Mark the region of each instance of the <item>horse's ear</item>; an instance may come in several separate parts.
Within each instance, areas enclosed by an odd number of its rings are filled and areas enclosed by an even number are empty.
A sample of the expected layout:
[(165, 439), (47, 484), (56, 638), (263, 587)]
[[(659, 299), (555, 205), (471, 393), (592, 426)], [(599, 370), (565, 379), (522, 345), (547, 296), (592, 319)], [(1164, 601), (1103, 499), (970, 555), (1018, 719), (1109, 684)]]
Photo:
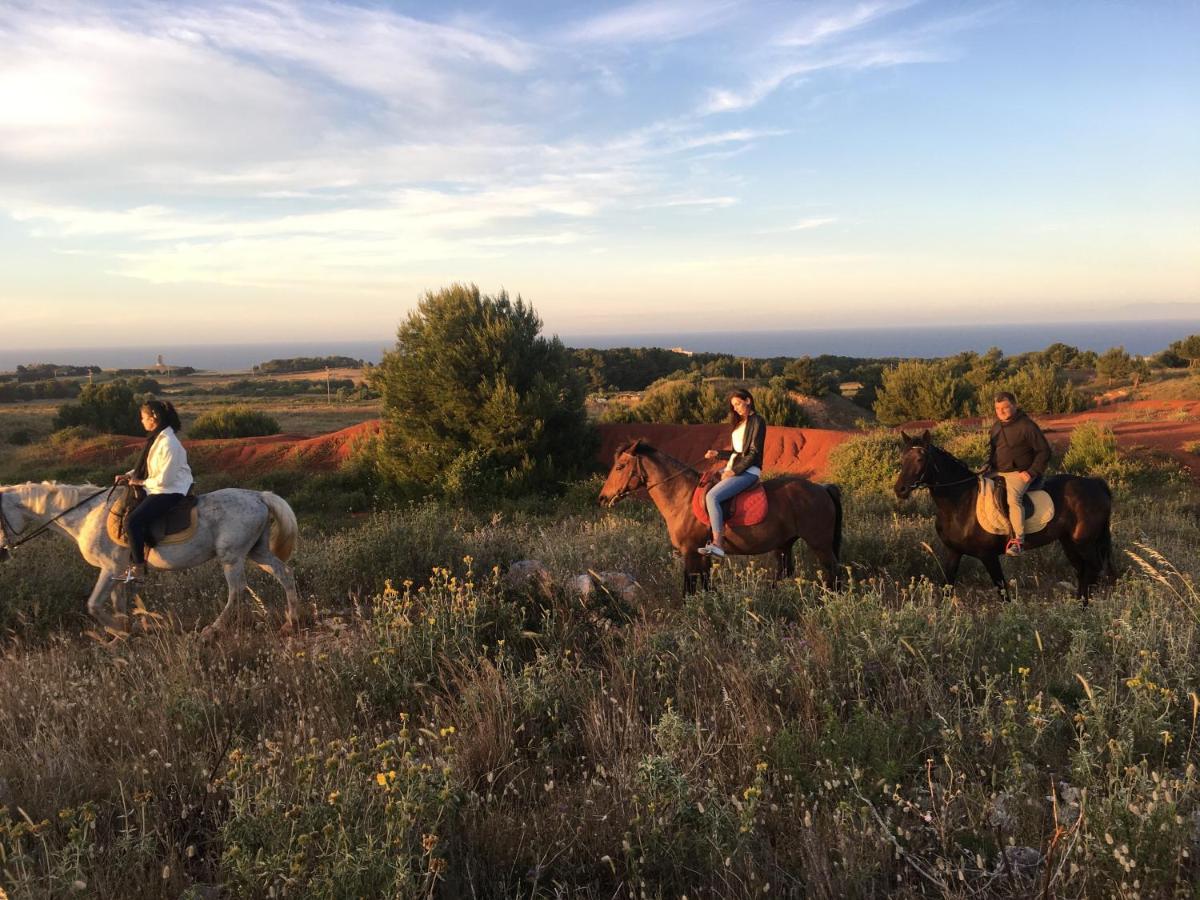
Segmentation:
[(903, 430), (901, 430), (900, 435), (906, 446), (911, 446), (913, 443), (913, 439)]
[(923, 446), (928, 447), (931, 441), (931, 436), (930, 432), (927, 428), (920, 437), (920, 442)]

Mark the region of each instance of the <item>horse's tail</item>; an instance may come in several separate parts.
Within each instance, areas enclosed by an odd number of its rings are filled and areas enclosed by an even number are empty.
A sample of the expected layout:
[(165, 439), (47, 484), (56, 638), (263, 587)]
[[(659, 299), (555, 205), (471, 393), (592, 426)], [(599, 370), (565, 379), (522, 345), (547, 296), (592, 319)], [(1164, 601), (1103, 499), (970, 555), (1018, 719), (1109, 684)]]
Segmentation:
[(842, 500), (842, 493), (838, 485), (830, 483), (823, 485), (834, 503), (835, 511), (835, 522), (834, 526), (833, 551), (836, 557), (840, 560), (843, 535), (843, 522), (844, 516)]
[(280, 560), (286, 562), (293, 554), (298, 539), (298, 525), (296, 517), (290, 505), (278, 495), (264, 490), (260, 494), (270, 513), (270, 550)]

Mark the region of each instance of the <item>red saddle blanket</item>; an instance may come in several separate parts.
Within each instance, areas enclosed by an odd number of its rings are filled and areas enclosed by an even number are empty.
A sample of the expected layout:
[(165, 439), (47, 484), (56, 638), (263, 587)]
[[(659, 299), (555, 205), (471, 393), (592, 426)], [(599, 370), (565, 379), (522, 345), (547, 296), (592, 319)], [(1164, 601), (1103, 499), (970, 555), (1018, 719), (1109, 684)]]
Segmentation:
[[(738, 494), (730, 501), (725, 504), (727, 511), (726, 524), (733, 526), (752, 526), (760, 523), (765, 519), (768, 509), (768, 501), (766, 491), (760, 482), (753, 487)], [(705, 503), (706, 494), (711, 485), (702, 481), (693, 492), (692, 507), (694, 515), (702, 522), (707, 525), (711, 524)]]

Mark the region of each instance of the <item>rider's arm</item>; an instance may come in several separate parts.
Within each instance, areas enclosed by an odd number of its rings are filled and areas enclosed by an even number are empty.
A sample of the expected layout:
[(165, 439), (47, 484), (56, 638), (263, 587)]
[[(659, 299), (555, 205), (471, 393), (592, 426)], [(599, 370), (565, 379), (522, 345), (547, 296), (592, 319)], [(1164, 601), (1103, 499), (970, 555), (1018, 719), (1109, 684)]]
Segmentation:
[(730, 460), (729, 470), (736, 474), (742, 474), (759, 460), (763, 459), (763, 447), (765, 432), (765, 424), (760, 416), (754, 415), (747, 421), (743, 441), (743, 450)]
[(1027, 472), (1033, 480), (1045, 473), (1051, 454), (1051, 449), (1041, 429), (1035, 424), (1031, 424), (1030, 442), (1036, 454)]

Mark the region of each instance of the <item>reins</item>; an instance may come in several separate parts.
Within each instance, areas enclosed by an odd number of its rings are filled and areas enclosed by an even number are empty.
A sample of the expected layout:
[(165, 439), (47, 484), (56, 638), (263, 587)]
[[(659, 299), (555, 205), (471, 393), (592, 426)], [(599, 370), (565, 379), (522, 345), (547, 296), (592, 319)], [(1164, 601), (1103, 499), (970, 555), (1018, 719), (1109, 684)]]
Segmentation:
[(927, 457), (923, 471), (918, 480), (909, 486), (909, 490), (943, 488), (956, 486), (975, 481), (981, 477), (980, 473), (973, 473), (963, 478), (948, 482), (932, 483), (926, 480), (927, 476), (931, 467), (931, 463), (936, 461)]
[[(109, 488), (102, 488), (65, 510), (59, 513), (35, 529), (32, 533), (22, 536), (16, 533), (8, 521), (3, 511), (2, 492), (0, 492), (0, 549), (11, 551), (45, 532), (56, 522), (68, 514), (78, 509), (100, 495), (107, 493), (111, 494), (116, 485)], [(15, 537), (15, 541), (8, 540), (10, 533)]]

